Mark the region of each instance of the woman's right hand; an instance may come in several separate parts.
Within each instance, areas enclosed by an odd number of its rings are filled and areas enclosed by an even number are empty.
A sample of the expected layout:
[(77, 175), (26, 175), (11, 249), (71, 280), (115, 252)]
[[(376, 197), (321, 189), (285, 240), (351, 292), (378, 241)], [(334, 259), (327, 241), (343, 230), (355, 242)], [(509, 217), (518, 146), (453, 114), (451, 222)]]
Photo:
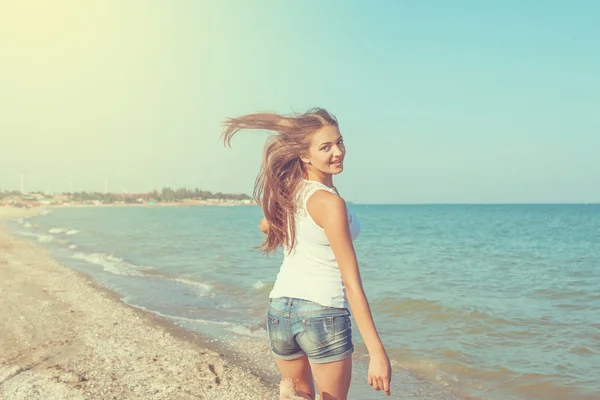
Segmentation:
[(392, 373), (391, 368), (391, 364), (386, 352), (383, 349), (374, 354), (370, 354), (370, 359), (368, 371), (368, 382), (376, 391), (384, 390), (387, 396), (391, 394), (390, 385)]

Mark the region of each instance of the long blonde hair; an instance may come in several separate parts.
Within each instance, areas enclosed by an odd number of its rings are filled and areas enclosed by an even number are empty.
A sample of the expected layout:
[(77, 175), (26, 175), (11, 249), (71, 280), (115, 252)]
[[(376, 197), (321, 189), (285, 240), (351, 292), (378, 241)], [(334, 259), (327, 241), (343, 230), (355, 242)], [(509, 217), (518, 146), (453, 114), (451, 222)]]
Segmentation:
[(295, 246), (295, 227), (296, 197), (299, 185), (306, 174), (306, 168), (304, 163), (301, 159), (301, 155), (308, 155), (312, 134), (326, 126), (338, 126), (338, 121), (333, 115), (321, 108), (313, 108), (302, 114), (291, 116), (284, 116), (273, 113), (259, 113), (246, 115), (235, 118), (228, 118), (223, 122), (224, 127), (221, 138), (226, 146), (231, 146), (231, 140), (234, 134), (243, 129), (256, 130), (264, 130), (273, 132), (265, 144), (261, 166), (260, 170), (255, 182), (253, 196), (256, 202), (261, 205), (266, 219), (269, 224), (268, 234), (264, 242), (259, 246), (262, 252), (268, 254), (275, 251), (280, 245), (290, 250)]

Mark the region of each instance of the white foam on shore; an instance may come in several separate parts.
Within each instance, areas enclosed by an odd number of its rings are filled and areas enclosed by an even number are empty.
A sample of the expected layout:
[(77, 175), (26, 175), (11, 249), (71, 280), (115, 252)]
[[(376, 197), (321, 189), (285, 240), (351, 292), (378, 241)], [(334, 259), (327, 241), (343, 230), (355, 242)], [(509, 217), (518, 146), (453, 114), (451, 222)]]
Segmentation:
[(253, 284), (253, 288), (258, 290), (266, 286), (267, 284), (267, 283), (260, 281), (258, 281)]
[(201, 282), (188, 279), (182, 277), (174, 278), (168, 278), (171, 279), (171, 280), (191, 286), (195, 287), (195, 288), (199, 289), (199, 294), (203, 296), (208, 295), (206, 294), (212, 293), (211, 292), (213, 288), (211, 285)]
[(104, 271), (117, 275), (128, 276), (139, 276), (143, 275), (142, 271), (144, 268), (109, 254), (101, 253), (86, 253), (80, 252), (72, 255), (71, 258), (85, 261), (89, 263), (101, 266)]
[(29, 231), (15, 231), (15, 233), (21, 236), (34, 237), (38, 238), (39, 236), (39, 235)]
[(38, 236), (38, 241), (42, 243), (48, 243), (54, 241), (55, 237), (52, 235), (42, 235), (40, 236), (36, 235), (34, 236)]
[(242, 325), (233, 325), (229, 330), (233, 333), (239, 335), (261, 338), (265, 338), (267, 334), (266, 330), (262, 329), (263, 328), (253, 331), (247, 327)]
[(232, 324), (227, 322), (219, 321), (213, 321), (202, 319), (189, 318), (185, 317), (176, 316), (165, 314), (155, 310), (152, 310), (143, 306), (132, 303), (129, 300), (129, 296), (122, 298), (123, 302), (133, 307), (137, 308), (141, 310), (155, 314), (164, 318), (188, 322), (195, 323), (210, 325), (227, 326), (231, 326)]
[(43, 243), (49, 243), (55, 241), (56, 237), (50, 234), (42, 234), (29, 231), (22, 231), (18, 230), (20, 231), (15, 231), (14, 233), (20, 236), (36, 238), (38, 242)]
[[(52, 228), (48, 230), (48, 233), (53, 234), (60, 234), (64, 233), (66, 235), (73, 235), (79, 233), (79, 230), (75, 229), (61, 228)], [(27, 227), (31, 227), (31, 223), (25, 223), (26, 228)], [(29, 224), (29, 226), (26, 225)]]

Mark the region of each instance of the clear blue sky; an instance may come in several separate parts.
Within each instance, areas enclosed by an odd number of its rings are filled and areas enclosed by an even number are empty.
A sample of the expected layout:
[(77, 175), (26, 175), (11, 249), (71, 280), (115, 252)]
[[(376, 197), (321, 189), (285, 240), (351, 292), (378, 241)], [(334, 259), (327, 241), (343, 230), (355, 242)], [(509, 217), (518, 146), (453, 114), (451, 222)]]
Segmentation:
[(68, 191), (72, 183), (75, 190), (103, 190), (106, 177), (111, 191), (145, 191), (163, 185), (197, 187), (214, 191), (251, 193), (266, 134), (242, 131), (233, 141), (233, 149), (226, 149), (219, 143), (220, 123), (225, 117), (260, 111), (291, 112), (320, 105), (338, 116), (348, 149), (345, 171), (334, 181), (346, 199), (359, 203), (600, 202), (600, 2), (591, 1), (514, 1), (492, 2), (458, 1), (312, 1), (241, 1), (100, 2), (90, 5), (73, 1), (31, 2), (27, 5), (2, 3), (0, 13), (0, 188), (19, 189), (19, 174), (25, 173), (25, 190)]

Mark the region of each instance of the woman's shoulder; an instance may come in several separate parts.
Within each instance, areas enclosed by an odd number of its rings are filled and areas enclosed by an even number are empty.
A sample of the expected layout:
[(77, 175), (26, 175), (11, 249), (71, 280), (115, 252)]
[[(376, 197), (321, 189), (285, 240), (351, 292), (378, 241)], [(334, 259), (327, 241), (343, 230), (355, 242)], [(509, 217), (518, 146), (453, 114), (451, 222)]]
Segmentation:
[(324, 228), (325, 221), (339, 221), (347, 219), (349, 215), (344, 199), (338, 195), (325, 190), (317, 190), (308, 200), (306, 204), (306, 210), (313, 220), (319, 227)]
[(306, 207), (311, 211), (320, 211), (328, 213), (346, 209), (346, 204), (343, 198), (336, 193), (325, 189), (321, 190), (317, 189), (306, 201)]
[(307, 210), (310, 202), (311, 209), (316, 207), (321, 208), (331, 208), (335, 209), (337, 207), (345, 206), (345, 202), (339, 195), (335, 189), (317, 181), (303, 179), (298, 189), (297, 195), (298, 207), (299, 210)]

